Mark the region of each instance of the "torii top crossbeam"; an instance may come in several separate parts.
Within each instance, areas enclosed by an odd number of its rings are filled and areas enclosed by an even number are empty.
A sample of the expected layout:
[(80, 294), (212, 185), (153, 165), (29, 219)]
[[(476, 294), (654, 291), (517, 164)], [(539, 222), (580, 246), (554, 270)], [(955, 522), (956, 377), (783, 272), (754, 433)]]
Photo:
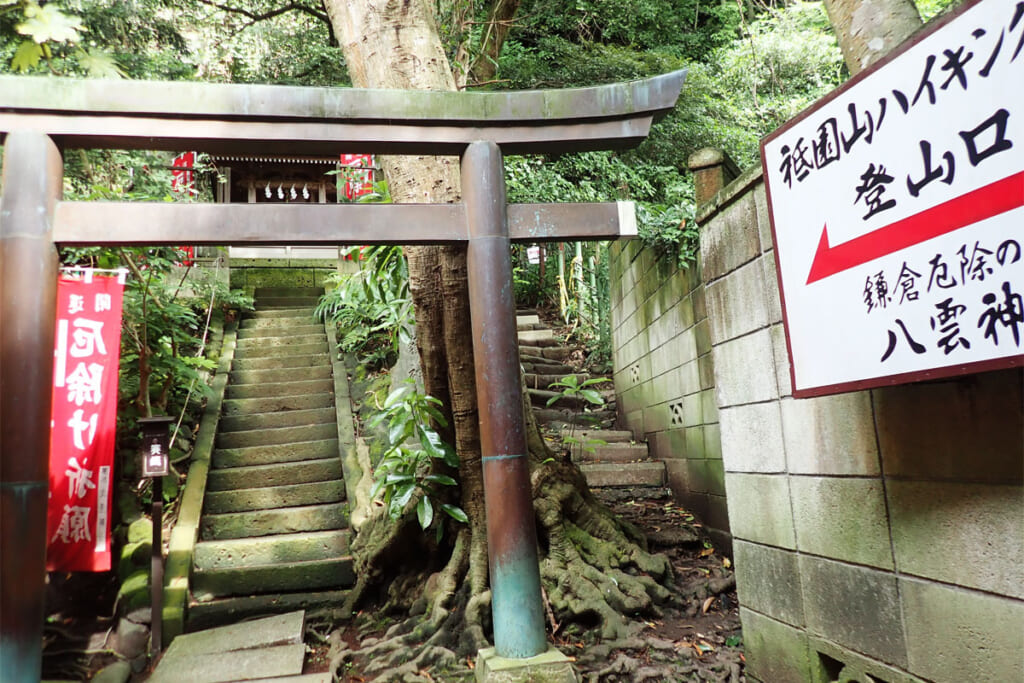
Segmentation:
[[(38, 681), (43, 617), (49, 434), (58, 244), (270, 244), (465, 243), (479, 406), (495, 647), (500, 656), (523, 659), (546, 649), (524, 427), (509, 249), (510, 240), (612, 239), (633, 229), (632, 209), (612, 204), (506, 204), (502, 154), (606, 149), (636, 145), (648, 134), (652, 122), (674, 106), (686, 75), (681, 71), (631, 83), (555, 91), (465, 93), (121, 81), (81, 81), (53, 78), (0, 77), (0, 140), (4, 145), (0, 227), (0, 507), (0, 666), (5, 682)], [(73, 147), (166, 150), (193, 149), (220, 154), (325, 155), (353, 152), (462, 156), (462, 203), (437, 205), (294, 205), (274, 206), (60, 201), (63, 173), (61, 149)]]
[(182, 150), (195, 149), (212, 153), (310, 154), (323, 155), (366, 151), (387, 154), (459, 155), (474, 140), (494, 141), (507, 154), (582, 151), (633, 146), (647, 137), (652, 121), (674, 107), (686, 74), (685, 70), (633, 82), (575, 89), (477, 93), (166, 82), (81, 80), (0, 76), (0, 132), (29, 128), (48, 134), (63, 147)]

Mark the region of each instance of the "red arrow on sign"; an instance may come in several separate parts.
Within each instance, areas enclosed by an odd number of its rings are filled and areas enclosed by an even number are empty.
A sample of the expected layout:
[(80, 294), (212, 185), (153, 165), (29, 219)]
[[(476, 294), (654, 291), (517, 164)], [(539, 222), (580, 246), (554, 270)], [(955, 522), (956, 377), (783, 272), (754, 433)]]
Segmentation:
[(1022, 171), (841, 244), (831, 248), (825, 224), (807, 280), (809, 284), (843, 271), (978, 222), (1024, 205), (1024, 171)]

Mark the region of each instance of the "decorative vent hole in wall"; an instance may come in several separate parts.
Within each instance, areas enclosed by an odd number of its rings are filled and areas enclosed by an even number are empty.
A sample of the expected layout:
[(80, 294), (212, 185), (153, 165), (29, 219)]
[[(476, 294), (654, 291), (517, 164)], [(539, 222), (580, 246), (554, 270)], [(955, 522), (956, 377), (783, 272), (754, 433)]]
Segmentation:
[(883, 679), (870, 675), (854, 665), (844, 663), (824, 653), (818, 652), (821, 664), (829, 683), (891, 683)]
[(639, 363), (636, 363), (629, 368), (629, 375), (631, 383), (635, 384), (639, 383), (640, 379), (640, 372)]
[(669, 404), (670, 418), (670, 425), (674, 427), (682, 426), (685, 424), (684, 419), (683, 401), (678, 401), (673, 403)]

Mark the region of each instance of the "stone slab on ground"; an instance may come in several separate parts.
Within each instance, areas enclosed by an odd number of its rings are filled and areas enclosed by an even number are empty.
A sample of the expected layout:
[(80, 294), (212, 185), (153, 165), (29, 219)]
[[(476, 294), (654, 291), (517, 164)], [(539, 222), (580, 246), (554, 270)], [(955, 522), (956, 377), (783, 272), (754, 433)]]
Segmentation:
[(182, 635), (174, 639), (149, 680), (153, 683), (176, 683), (183, 680), (192, 683), (217, 683), (297, 676), (301, 674), (305, 655), (303, 639), (305, 616), (303, 610)]
[(169, 647), (164, 657), (165, 661), (180, 652), (192, 655), (219, 653), (280, 645), (302, 644), (305, 624), (305, 611), (299, 610), (205, 630), (178, 636)]
[(219, 653), (179, 655), (170, 660), (170, 650), (149, 680), (152, 683), (180, 683), (185, 680), (191, 683), (229, 683), (239, 681), (264, 680), (270, 678), (291, 676), (300, 674), (305, 656), (305, 645), (300, 643)]
[(475, 670), (477, 683), (576, 683), (581, 680), (570, 659), (551, 645), (545, 653), (524, 659), (512, 659), (499, 656), (493, 647), (484, 649), (479, 651)]
[(190, 629), (200, 629), (238, 621), (258, 615), (289, 612), (298, 609), (327, 609), (340, 608), (348, 597), (349, 591), (345, 590), (327, 591), (313, 591), (306, 590), (296, 593), (282, 593), (266, 595), (240, 596), (214, 599), (208, 602), (194, 602), (189, 605), (188, 624)]

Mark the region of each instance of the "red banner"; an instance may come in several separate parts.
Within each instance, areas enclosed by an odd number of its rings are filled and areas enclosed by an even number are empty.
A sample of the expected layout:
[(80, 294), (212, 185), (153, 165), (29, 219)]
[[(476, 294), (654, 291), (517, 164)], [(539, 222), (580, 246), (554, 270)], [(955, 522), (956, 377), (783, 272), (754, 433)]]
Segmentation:
[(195, 193), (195, 176), (194, 169), (196, 152), (185, 152), (174, 158), (172, 162), (172, 191), (176, 193), (182, 193), (190, 195)]
[(353, 201), (363, 196), (373, 192), (373, 155), (359, 154), (340, 154), (340, 164), (343, 168), (344, 187), (342, 188), (346, 199)]
[(123, 285), (115, 277), (87, 277), (82, 280), (61, 279), (58, 284), (50, 447), (47, 570), (52, 571), (108, 571), (111, 565), (110, 532), (111, 495), (114, 487), (113, 474)]

